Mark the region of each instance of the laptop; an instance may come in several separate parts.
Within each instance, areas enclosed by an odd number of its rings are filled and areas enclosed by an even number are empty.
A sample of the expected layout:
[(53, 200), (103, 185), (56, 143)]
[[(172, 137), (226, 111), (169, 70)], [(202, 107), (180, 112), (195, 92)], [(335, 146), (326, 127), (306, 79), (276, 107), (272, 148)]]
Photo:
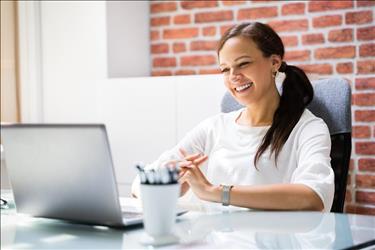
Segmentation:
[(101, 124), (7, 124), (1, 126), (1, 137), (4, 148), (6, 164), (12, 188), (17, 211), (37, 217), (43, 217), (67, 220), (82, 223), (117, 227), (140, 224), (142, 223), (142, 215), (139, 209), (125, 204), (125, 212), (121, 208), (110, 147), (105, 125)]

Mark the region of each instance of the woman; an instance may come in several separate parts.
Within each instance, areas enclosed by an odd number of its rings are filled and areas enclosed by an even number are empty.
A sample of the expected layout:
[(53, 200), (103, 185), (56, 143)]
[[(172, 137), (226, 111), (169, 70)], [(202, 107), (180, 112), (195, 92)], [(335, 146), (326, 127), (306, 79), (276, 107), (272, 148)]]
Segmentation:
[[(330, 165), (330, 155), (331, 143), (328, 128), (322, 120), (314, 116), (306, 107), (313, 99), (313, 90), (310, 82), (302, 70), (283, 61), (284, 47), (280, 37), (267, 25), (257, 22), (239, 24), (229, 29), (220, 40), (217, 52), (221, 71), (224, 77), (225, 86), (235, 99), (246, 107), (237, 111), (208, 118), (196, 127), (173, 149), (162, 154), (160, 158), (148, 167), (156, 167), (168, 161), (178, 161), (182, 169), (179, 181), (182, 185), (182, 195), (190, 188), (195, 195), (202, 200), (247, 208), (281, 210), (313, 210), (329, 212), (332, 205), (334, 190), (334, 175)], [(279, 71), (285, 73), (281, 94), (277, 90), (275, 79)], [(133, 184), (133, 195), (137, 196), (137, 179)]]

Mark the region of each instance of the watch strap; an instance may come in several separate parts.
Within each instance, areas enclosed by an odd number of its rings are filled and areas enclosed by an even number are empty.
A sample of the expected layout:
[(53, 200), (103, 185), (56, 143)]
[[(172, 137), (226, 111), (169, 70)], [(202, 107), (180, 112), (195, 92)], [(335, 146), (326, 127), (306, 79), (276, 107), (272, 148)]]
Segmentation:
[(231, 185), (221, 185), (222, 187), (222, 205), (224, 206), (228, 206), (230, 202), (230, 192), (233, 186)]

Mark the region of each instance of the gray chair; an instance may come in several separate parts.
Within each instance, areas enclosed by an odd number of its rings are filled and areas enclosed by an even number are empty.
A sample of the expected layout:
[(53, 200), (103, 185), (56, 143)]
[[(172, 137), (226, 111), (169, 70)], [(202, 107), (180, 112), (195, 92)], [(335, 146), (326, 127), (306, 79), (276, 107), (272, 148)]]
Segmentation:
[[(347, 178), (349, 169), (351, 150), (351, 89), (349, 83), (345, 80), (341, 78), (332, 78), (328, 79), (318, 80), (312, 82), (314, 90), (314, 98), (307, 108), (313, 113), (325, 121), (329, 129), (332, 143), (331, 154), (331, 165), (335, 174), (335, 194), (331, 212), (343, 212), (346, 190)], [(227, 92), (223, 97), (221, 105), (221, 111), (225, 113), (237, 110), (243, 107)]]

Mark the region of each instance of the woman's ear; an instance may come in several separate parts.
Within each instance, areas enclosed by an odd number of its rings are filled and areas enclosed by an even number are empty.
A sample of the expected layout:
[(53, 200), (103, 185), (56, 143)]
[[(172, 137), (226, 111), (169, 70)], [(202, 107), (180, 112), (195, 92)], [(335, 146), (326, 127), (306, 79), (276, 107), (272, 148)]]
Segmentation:
[(271, 55), (271, 62), (273, 71), (278, 71), (281, 65), (282, 61), (281, 57), (278, 55)]

